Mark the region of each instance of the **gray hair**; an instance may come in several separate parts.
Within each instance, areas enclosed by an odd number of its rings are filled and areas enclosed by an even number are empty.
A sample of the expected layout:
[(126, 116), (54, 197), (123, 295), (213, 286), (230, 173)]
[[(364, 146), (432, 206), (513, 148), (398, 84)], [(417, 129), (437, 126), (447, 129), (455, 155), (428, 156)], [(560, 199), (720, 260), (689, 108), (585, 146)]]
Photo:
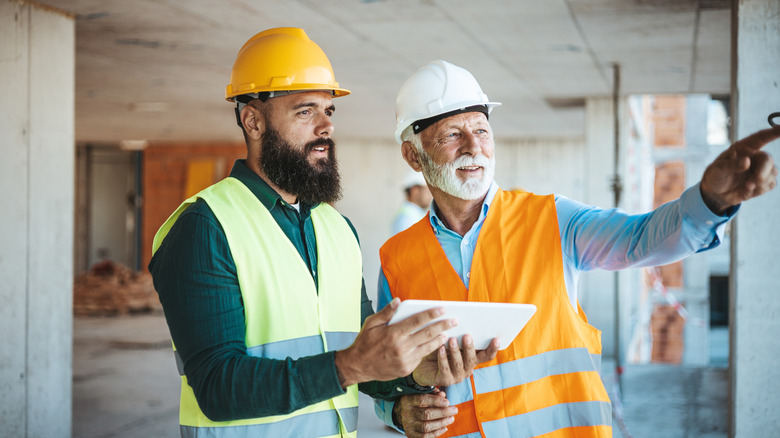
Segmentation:
[(415, 149), (419, 153), (423, 153), (424, 151), (421, 138), (419, 133), (414, 133), (413, 126), (414, 125), (410, 125), (401, 133), (400, 137), (402, 142), (407, 141), (411, 142)]

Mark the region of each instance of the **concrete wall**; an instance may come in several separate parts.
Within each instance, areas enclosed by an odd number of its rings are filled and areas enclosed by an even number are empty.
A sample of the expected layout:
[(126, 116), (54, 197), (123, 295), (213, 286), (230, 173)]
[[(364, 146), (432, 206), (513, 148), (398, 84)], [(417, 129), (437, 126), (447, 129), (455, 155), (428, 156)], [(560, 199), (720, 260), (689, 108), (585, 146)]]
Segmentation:
[(72, 18), (50, 9), (40, 9), (25, 3), (0, 1), (0, 143), (3, 157), (0, 161), (0, 197), (3, 201), (0, 217), (0, 330), (3, 335), (3, 346), (0, 350), (0, 435), (12, 437), (68, 437), (71, 432), (72, 322), (74, 162), (74, 23)]
[[(780, 409), (780, 368), (777, 363), (780, 340), (780, 286), (777, 279), (778, 261), (780, 210), (780, 190), (776, 190), (744, 204), (733, 226), (732, 248), (731, 321), (730, 325), (731, 347), (730, 361), (731, 387), (730, 407), (731, 417), (730, 437), (746, 437), (775, 436), (780, 425), (780, 417), (776, 416)], [(734, 43), (732, 96), (734, 136), (739, 139), (767, 126), (767, 115), (780, 110), (780, 12), (780, 3), (776, 0), (742, 0), (735, 3), (736, 12), (732, 32)], [(780, 159), (780, 140), (764, 148), (775, 157), (776, 164)]]

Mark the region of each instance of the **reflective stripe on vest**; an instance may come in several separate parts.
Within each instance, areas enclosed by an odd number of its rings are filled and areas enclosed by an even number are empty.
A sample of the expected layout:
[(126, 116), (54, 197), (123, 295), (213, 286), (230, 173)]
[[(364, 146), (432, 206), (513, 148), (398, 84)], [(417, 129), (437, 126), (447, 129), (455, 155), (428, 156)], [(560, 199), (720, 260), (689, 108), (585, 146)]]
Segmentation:
[[(279, 358), (307, 356), (343, 348), (353, 341), (360, 327), (360, 294), (362, 279), (362, 265), (359, 246), (353, 232), (343, 217), (326, 203), (312, 209), (311, 217), (317, 240), (318, 262), (318, 288), (314, 283), (311, 273), (297, 251), (268, 211), (246, 186), (234, 178), (227, 178), (189, 199), (164, 223), (155, 237), (153, 251), (157, 249), (181, 213), (200, 197), (206, 201), (222, 227), (235, 262), (245, 310), (247, 351), (249, 355)], [(357, 427), (357, 384), (349, 387), (346, 394), (305, 407), (289, 414), (226, 422), (212, 422), (201, 412), (177, 354), (177, 364), (182, 375), (180, 422), (183, 436), (199, 437), (274, 436), (279, 429), (289, 436), (355, 436)]]
[(499, 190), (490, 206), (477, 242), (470, 271), (470, 289), (466, 288), (447, 258), (428, 221), (421, 221), (390, 239), (380, 250), (381, 263), (392, 295), (399, 298), (488, 302), (517, 302), (537, 305), (537, 312), (520, 334), (490, 362), (479, 365), (470, 378), (445, 390), (450, 403), (458, 408), (458, 413), (443, 437), (529, 437), (543, 434), (547, 437), (611, 437), (611, 420), (609, 399), (599, 376), (601, 357), (600, 332), (588, 324), (584, 312), (577, 312), (570, 304), (563, 277), (561, 244), (553, 195), (539, 196), (524, 192), (507, 192)]
[(473, 433), (470, 433), (462, 435), (459, 435), (452, 438), (482, 438), (482, 437), (481, 433), (477, 432)]
[[(251, 356), (263, 357), (277, 359), (284, 359), (288, 357), (295, 359), (322, 353), (322, 339), (318, 336), (310, 336), (312, 337), (301, 338), (284, 341), (280, 341), (252, 347), (247, 350)], [(329, 351), (345, 349), (350, 346), (357, 336), (356, 332), (325, 332), (325, 336)]]
[[(185, 438), (245, 438), (268, 437), (305, 437), (340, 436), (338, 418), (333, 411), (323, 411), (298, 416), (285, 420), (273, 423), (245, 426), (213, 427), (202, 427), (180, 426), (181, 436)], [(355, 433), (357, 424), (358, 408), (350, 408), (340, 409), (339, 412), (345, 423), (354, 425), (354, 428), (347, 428), (348, 432)]]
[[(590, 354), (586, 348), (575, 348), (571, 349), (555, 350), (485, 368), (474, 369), (473, 378), (477, 394), (482, 394), (518, 386), (538, 380), (548, 376), (578, 372), (600, 372), (601, 356)], [(473, 396), (470, 382), (466, 380), (458, 384), (446, 388), (447, 397), (453, 405), (473, 400)]]
[(521, 429), (525, 435), (521, 436), (534, 437), (539, 436), (566, 428), (588, 426), (611, 426), (611, 406), (610, 402), (594, 401), (587, 402), (563, 403), (533, 411), (528, 413), (481, 423), (486, 437), (515, 437), (520, 436), (515, 432)]

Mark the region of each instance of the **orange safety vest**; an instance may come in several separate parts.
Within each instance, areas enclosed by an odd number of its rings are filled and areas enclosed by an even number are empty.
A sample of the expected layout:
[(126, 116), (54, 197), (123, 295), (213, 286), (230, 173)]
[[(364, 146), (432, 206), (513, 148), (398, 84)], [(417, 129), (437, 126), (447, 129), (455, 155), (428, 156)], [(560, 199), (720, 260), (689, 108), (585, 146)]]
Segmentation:
[(466, 288), (439, 244), (427, 217), (386, 242), (380, 250), (381, 263), (392, 295), (404, 299), (427, 299), (461, 301), (530, 303), (537, 306), (537, 312), (516, 339), (492, 361), (479, 365), (470, 378), (445, 389), (451, 404), (457, 406), (459, 411), (444, 437), (611, 437), (611, 403), (599, 375), (601, 351), (600, 331), (589, 324), (581, 307), (577, 313), (570, 303), (564, 283), (561, 246), (554, 197), (499, 190), (491, 204), (476, 246), (470, 273), (470, 289)]

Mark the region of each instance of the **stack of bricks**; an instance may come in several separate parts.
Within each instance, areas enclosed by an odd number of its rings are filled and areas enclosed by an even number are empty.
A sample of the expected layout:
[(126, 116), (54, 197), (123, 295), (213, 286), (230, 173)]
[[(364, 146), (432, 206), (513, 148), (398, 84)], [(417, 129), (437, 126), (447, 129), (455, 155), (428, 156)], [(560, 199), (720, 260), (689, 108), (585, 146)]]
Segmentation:
[(90, 271), (82, 274), (77, 277), (74, 284), (74, 314), (78, 316), (113, 316), (134, 313), (146, 313), (160, 310), (161, 306), (149, 272), (138, 272), (109, 261), (103, 261), (94, 265)]
[(686, 117), (686, 95), (657, 95), (654, 97), (653, 108), (651, 116), (653, 124), (653, 138), (654, 146), (659, 147), (685, 147)]
[(682, 358), (684, 347), (684, 333), (685, 319), (680, 315), (675, 307), (671, 305), (656, 305), (653, 311), (651, 318), (650, 327), (652, 335), (652, 347), (651, 362), (681, 364)]

